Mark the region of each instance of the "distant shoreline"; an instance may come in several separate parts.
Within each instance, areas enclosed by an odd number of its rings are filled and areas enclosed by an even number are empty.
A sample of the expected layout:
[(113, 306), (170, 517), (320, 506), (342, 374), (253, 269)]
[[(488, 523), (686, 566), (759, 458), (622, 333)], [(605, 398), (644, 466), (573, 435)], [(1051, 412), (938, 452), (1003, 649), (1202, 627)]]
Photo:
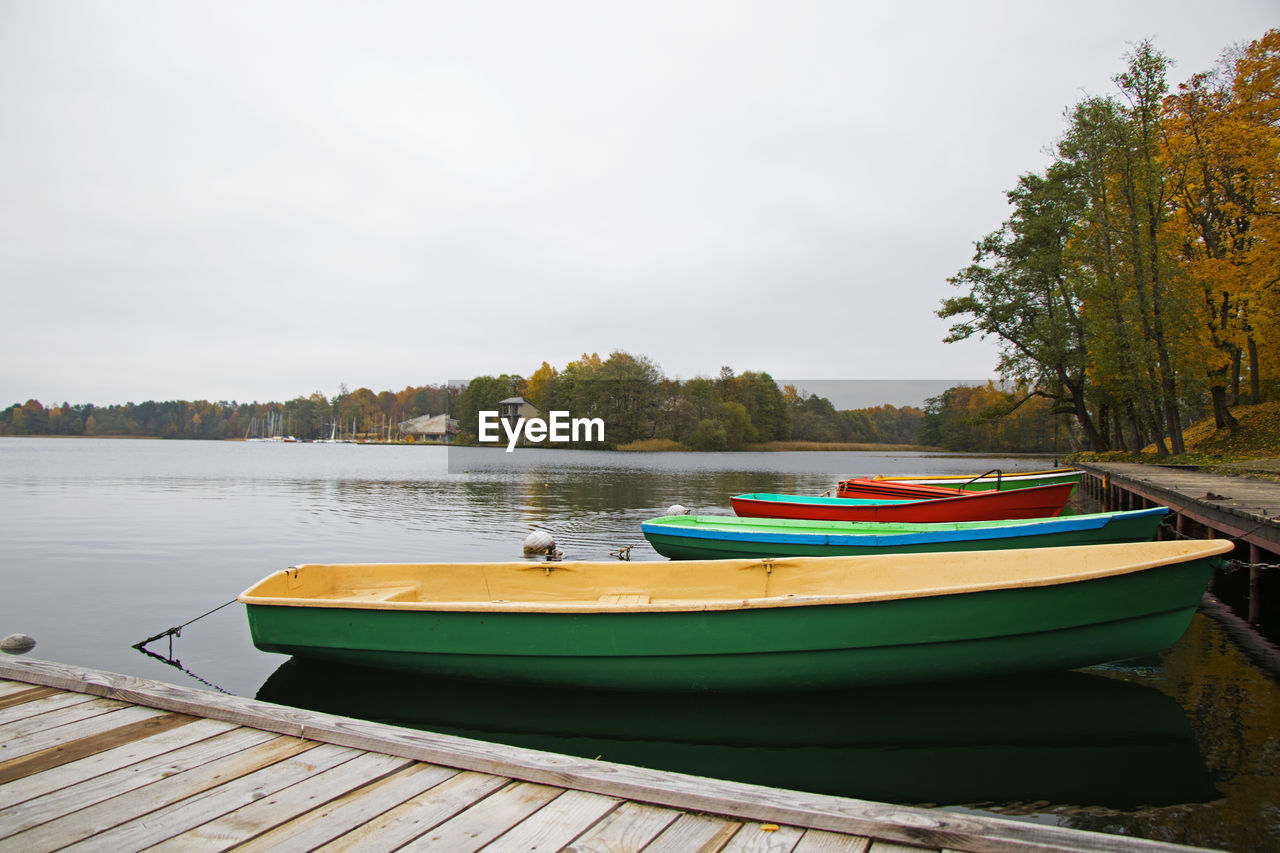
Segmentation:
[[(1014, 453), (1010, 452), (970, 453), (949, 452), (941, 448), (915, 445), (833, 442), (780, 441), (749, 444), (740, 450), (698, 451), (678, 445), (672, 446), (621, 446), (611, 450), (622, 453), (655, 453), (659, 452), (680, 453), (717, 453), (729, 455), (740, 453), (770, 452), (913, 452), (974, 457), (997, 456), (1047, 456), (1051, 453)], [(208, 439), (186, 438), (169, 438), (161, 436), (95, 435), (66, 435), (37, 434), (0, 436), (4, 438), (138, 440), (247, 443), (244, 438)], [(489, 445), (428, 442), (371, 442), (349, 442), (361, 446), (398, 446), (487, 448), (500, 451), (504, 449)], [(594, 448), (577, 448), (550, 446), (540, 446), (530, 449), (575, 450), (591, 450)], [(258, 442), (263, 443), (309, 444), (318, 442), (299, 441), (295, 442)], [(646, 445), (643, 441), (632, 445)]]
[(635, 442), (615, 448), (616, 451), (634, 453), (671, 452), (709, 452), (730, 453), (753, 452), (816, 452), (856, 451), (892, 452), (896, 451), (917, 452), (925, 452), (938, 449), (923, 446), (904, 444), (882, 444), (859, 442), (780, 441), (759, 443), (750, 443), (738, 450), (698, 451), (668, 440), (652, 440)]

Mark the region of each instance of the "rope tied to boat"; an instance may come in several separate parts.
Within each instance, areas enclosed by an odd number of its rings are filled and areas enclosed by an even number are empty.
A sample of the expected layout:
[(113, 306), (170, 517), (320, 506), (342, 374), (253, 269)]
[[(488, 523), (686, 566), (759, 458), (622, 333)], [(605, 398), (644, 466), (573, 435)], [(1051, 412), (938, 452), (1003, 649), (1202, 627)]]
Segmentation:
[[(200, 682), (220, 692), (230, 694), (230, 692), (199, 676), (183, 666), (181, 662), (174, 657), (173, 640), (175, 636), (180, 637), (183, 628), (232, 604), (237, 602), (238, 598), (234, 598), (196, 617), (132, 645), (133, 648), (146, 655), (178, 669)], [(167, 637), (169, 641), (167, 656), (155, 652), (147, 648), (150, 643)]]
[(140, 651), (147, 651), (146, 646), (155, 641), (167, 637), (170, 641), (170, 657), (172, 657), (172, 637), (181, 635), (181, 629), (236, 602), (238, 598), (234, 598), (188, 621), (136, 643), (132, 647)]

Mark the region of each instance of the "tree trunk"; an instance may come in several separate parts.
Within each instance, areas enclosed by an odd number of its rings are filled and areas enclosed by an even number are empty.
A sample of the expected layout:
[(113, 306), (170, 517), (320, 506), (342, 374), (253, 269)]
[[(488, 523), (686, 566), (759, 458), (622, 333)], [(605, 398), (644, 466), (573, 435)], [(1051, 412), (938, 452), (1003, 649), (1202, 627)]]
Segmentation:
[(1151, 248), (1151, 296), (1152, 322), (1159, 364), (1161, 399), (1172, 452), (1175, 456), (1185, 453), (1180, 415), (1178, 408), (1175, 370), (1170, 356), (1165, 334), (1164, 309), (1159, 262), (1157, 254), (1156, 213), (1154, 205), (1149, 205), (1148, 220), (1148, 237)]
[(1250, 383), (1249, 400), (1250, 404), (1257, 404), (1261, 402), (1260, 376), (1257, 343), (1254, 337), (1251, 333), (1247, 339), (1247, 345), (1249, 360)]
[(1240, 385), (1242, 362), (1242, 350), (1238, 347), (1234, 347), (1232, 353), (1230, 382), (1231, 386), (1230, 405), (1238, 405), (1240, 401)]
[(1136, 454), (1141, 452), (1143, 445), (1141, 424), (1137, 408), (1130, 400), (1127, 404), (1127, 411), (1130, 427), (1130, 431), (1131, 451)]
[(1102, 453), (1111, 449), (1105, 434), (1097, 429), (1085, 405), (1082, 393), (1078, 394), (1072, 388), (1072, 403), (1075, 417), (1085, 434), (1086, 441), (1094, 448)]
[(1159, 404), (1152, 400), (1150, 407), (1146, 412), (1150, 431), (1151, 441), (1155, 446), (1157, 456), (1162, 458), (1169, 456), (1169, 449), (1165, 442), (1165, 431)]
[[(1238, 421), (1231, 413), (1227, 404), (1227, 391), (1221, 375), (1211, 376), (1210, 381), (1210, 395), (1213, 407), (1215, 426), (1219, 430), (1225, 428), (1233, 435), (1237, 432), (1239, 425)], [(1213, 371), (1219, 374), (1224, 372), (1228, 369), (1224, 367), (1221, 371)]]

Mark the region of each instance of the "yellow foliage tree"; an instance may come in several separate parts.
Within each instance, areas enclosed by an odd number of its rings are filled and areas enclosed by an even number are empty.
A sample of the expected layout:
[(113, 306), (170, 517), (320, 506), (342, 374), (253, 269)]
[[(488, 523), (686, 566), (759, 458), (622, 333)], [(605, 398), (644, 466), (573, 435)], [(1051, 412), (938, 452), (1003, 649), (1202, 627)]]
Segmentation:
[(1177, 260), (1193, 319), (1183, 345), (1206, 374), (1217, 427), (1238, 428), (1228, 408), (1228, 383), (1237, 399), (1242, 355), (1247, 353), (1252, 402), (1258, 401), (1260, 386), (1258, 329), (1276, 326), (1277, 234), (1277, 170), (1280, 163), (1280, 30), (1273, 30), (1221, 62), (1215, 70), (1195, 75), (1164, 101), (1165, 164), (1174, 190), (1174, 205), (1163, 234), (1168, 254)]

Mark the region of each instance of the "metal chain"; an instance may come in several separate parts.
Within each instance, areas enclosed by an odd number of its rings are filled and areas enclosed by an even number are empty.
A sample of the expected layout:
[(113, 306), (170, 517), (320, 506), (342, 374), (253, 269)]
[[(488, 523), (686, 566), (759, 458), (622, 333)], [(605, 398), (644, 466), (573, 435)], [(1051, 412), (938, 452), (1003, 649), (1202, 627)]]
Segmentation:
[(1224, 562), (1224, 571), (1230, 573), (1243, 569), (1275, 569), (1280, 568), (1280, 564), (1273, 564), (1253, 562), (1247, 562), (1239, 560), (1229, 559)]

